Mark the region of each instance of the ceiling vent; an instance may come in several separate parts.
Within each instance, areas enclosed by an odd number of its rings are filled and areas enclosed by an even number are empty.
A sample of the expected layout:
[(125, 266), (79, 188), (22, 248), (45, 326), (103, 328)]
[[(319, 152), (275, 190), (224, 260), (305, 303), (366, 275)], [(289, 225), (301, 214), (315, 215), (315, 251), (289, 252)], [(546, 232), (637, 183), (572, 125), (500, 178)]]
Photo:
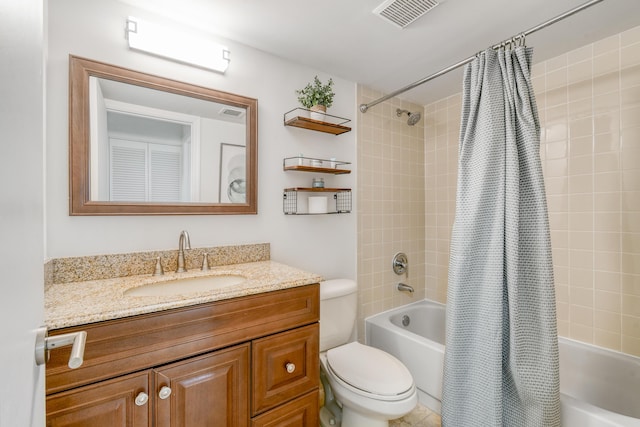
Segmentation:
[(242, 117), (245, 113), (245, 109), (238, 109), (230, 107), (223, 107), (219, 112), (220, 115), (228, 117), (238, 118)]
[(440, 4), (440, 3), (434, 0), (387, 0), (372, 11), (377, 15), (396, 26), (400, 28), (404, 28)]

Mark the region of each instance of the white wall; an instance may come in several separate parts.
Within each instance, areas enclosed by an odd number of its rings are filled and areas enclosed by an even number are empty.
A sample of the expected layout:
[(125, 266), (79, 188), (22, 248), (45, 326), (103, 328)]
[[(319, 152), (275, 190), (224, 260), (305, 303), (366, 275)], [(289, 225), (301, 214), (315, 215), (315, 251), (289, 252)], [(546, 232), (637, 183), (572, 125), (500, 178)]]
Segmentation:
[(0, 321), (3, 326), (0, 332), (2, 347), (0, 351), (0, 426), (44, 426), (44, 369), (35, 365), (34, 350), (36, 328), (43, 324), (44, 302), (43, 297), (44, 211), (43, 171), (44, 141), (44, 12), (42, 0), (25, 0), (17, 1), (1, 0), (0, 5), (0, 129), (2, 136), (0, 162), (0, 223), (0, 268), (3, 273), (0, 279)]
[[(285, 216), (282, 212), (282, 189), (289, 186), (310, 185), (313, 174), (282, 172), (282, 158), (302, 153), (308, 155), (356, 162), (355, 131), (337, 136), (283, 126), (283, 113), (297, 106), (295, 90), (301, 88), (317, 74), (323, 80), (334, 77), (336, 98), (330, 113), (354, 119), (356, 114), (355, 97), (355, 84), (230, 41), (222, 40), (231, 50), (231, 64), (225, 76), (128, 50), (124, 36), (125, 19), (129, 15), (158, 21), (162, 19), (113, 0), (57, 0), (49, 2), (48, 22), (49, 38), (47, 77), (47, 226), (48, 258), (176, 248), (180, 230), (185, 229), (190, 232), (193, 247), (264, 242), (271, 243), (272, 259), (331, 277), (355, 277), (356, 263), (356, 214), (312, 216)], [(72, 217), (68, 215), (68, 54), (76, 55), (258, 99), (258, 136), (259, 152), (258, 215), (220, 216), (96, 216)], [(345, 176), (324, 176), (327, 185), (355, 188), (355, 173)]]

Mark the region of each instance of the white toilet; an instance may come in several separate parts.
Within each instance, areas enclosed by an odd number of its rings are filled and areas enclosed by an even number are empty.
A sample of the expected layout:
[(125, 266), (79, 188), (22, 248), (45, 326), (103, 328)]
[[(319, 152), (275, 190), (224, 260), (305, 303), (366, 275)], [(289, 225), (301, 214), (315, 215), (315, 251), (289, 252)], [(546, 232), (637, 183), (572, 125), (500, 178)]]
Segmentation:
[[(356, 323), (357, 301), (357, 285), (353, 280), (338, 279), (320, 282), (320, 360), (323, 382), (328, 383), (330, 390), (325, 390), (327, 406), (323, 414), (321, 409), (321, 426), (327, 413), (332, 413), (329, 425), (336, 425), (341, 420), (342, 427), (388, 427), (388, 421), (405, 415), (414, 409), (418, 401), (416, 388), (410, 372), (399, 360), (384, 351), (352, 341)], [(341, 405), (341, 414), (335, 414), (339, 409)], [(333, 395), (338, 404), (332, 401)]]

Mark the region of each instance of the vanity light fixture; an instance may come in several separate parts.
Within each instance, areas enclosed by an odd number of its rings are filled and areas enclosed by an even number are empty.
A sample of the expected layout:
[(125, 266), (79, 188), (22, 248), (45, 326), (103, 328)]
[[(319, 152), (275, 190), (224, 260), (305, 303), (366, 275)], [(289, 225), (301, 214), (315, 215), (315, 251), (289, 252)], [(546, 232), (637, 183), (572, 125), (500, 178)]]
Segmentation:
[(145, 52), (180, 62), (223, 73), (227, 70), (230, 60), (230, 52), (227, 47), (194, 35), (133, 17), (128, 17), (126, 24), (126, 37), (128, 41), (129, 48)]

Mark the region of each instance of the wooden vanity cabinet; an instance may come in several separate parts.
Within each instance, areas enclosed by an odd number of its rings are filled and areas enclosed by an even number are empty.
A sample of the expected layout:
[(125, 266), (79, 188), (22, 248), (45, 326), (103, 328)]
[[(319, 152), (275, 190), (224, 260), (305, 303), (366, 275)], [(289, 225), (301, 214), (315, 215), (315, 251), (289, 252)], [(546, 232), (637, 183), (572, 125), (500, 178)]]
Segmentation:
[(53, 352), (47, 366), (47, 426), (126, 427), (150, 426), (167, 427), (171, 426), (192, 427), (208, 426), (257, 427), (318, 426), (319, 342), (319, 286), (315, 284), (295, 288), (110, 321), (53, 331), (51, 335), (83, 329), (88, 332), (84, 365), (74, 371), (67, 367), (68, 351)]

